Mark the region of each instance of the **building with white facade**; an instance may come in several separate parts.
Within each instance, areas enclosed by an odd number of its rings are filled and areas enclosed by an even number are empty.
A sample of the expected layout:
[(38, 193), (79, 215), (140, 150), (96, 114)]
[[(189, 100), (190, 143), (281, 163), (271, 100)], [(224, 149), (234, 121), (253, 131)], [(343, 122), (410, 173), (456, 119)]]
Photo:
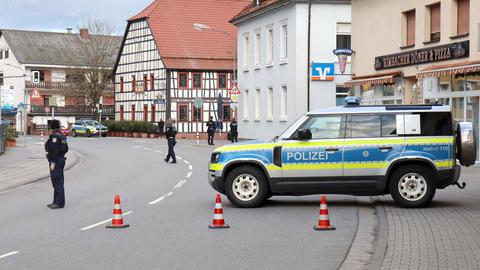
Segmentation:
[[(311, 8), (308, 1), (267, 0), (261, 1), (255, 0), (230, 21), (238, 27), (238, 81), (241, 92), (239, 103), (239, 136), (243, 138), (254, 138), (263, 139), (272, 138), (280, 133), (299, 117), (308, 111), (340, 105), (349, 91), (342, 84), (350, 79), (350, 65), (348, 61), (344, 75), (339, 71), (338, 58), (332, 51), (338, 48), (350, 48), (350, 1), (341, 0), (335, 1), (311, 0)], [(311, 15), (309, 23), (309, 12)]]
[[(76, 119), (84, 117), (94, 117), (93, 108), (87, 104), (84, 96), (80, 96), (72, 90), (74, 86), (69, 79), (69, 70), (74, 67), (83, 66), (82, 51), (82, 44), (93, 39), (111, 39), (118, 45), (112, 46), (112, 52), (105, 52), (110, 55), (107, 69), (113, 67), (122, 37), (90, 35), (87, 29), (81, 29), (80, 33), (64, 32), (65, 33), (21, 30), (0, 29), (0, 85), (2, 96), (2, 119), (15, 126), (18, 131), (26, 131), (27, 127), (34, 126), (43, 130), (52, 114), (51, 101), (55, 99), (55, 118), (61, 121), (64, 127), (74, 123)], [(113, 117), (113, 83), (110, 89), (105, 89), (103, 98), (104, 110), (104, 116)], [(30, 97), (35, 87), (40, 95), (38, 98), (32, 99)], [(33, 83), (33, 73), (38, 73), (38, 83)]]

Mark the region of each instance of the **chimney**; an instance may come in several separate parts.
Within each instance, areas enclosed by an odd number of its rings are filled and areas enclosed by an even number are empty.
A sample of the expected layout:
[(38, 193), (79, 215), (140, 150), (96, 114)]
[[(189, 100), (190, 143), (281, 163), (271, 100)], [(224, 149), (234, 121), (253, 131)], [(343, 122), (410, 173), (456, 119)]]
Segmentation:
[(68, 27), (66, 28), (67, 32), (67, 33), (71, 34), (72, 32), (72, 27)]
[(82, 28), (78, 31), (80, 31), (80, 38), (84, 40), (88, 40), (89, 38), (89, 33), (88, 29), (84, 28)]

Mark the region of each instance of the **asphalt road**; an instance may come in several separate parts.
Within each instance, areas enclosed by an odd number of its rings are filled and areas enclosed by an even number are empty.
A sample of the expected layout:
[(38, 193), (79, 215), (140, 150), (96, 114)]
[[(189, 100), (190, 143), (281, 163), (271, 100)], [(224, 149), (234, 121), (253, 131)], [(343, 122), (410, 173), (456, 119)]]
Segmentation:
[[(272, 197), (264, 207), (253, 209), (240, 209), (233, 207), (223, 195), (224, 217), (231, 228), (224, 230), (211, 230), (206, 227), (212, 220), (216, 193), (207, 183), (207, 164), (212, 148), (181, 142), (177, 146), (177, 155), (183, 158), (178, 164), (166, 164), (163, 160), (167, 148), (164, 140), (151, 139), (103, 138), (74, 138), (69, 141), (70, 146), (83, 155), (81, 162), (66, 174), (66, 208), (52, 211), (45, 206), (52, 199), (52, 190), (50, 181), (43, 181), (0, 193), (0, 269), (338, 269), (345, 257), (357, 228), (358, 217), (356, 199), (352, 196), (329, 196), (328, 200), (331, 222), (337, 227), (337, 231), (316, 231), (311, 228), (317, 222), (320, 196), (288, 197)], [(125, 222), (131, 224), (130, 228), (118, 230), (106, 229), (102, 222), (112, 217), (113, 200), (115, 193), (121, 196)]]

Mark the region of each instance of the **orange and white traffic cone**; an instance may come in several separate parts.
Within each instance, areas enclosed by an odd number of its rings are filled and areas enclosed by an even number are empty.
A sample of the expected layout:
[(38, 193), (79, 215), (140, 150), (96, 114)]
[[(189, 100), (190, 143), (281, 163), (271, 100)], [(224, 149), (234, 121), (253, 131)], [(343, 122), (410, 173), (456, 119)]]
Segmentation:
[(313, 227), (316, 230), (335, 230), (335, 227), (330, 224), (327, 206), (326, 196), (322, 196), (321, 199), (319, 214), (319, 219), (318, 224)]
[(120, 199), (119, 195), (116, 195), (114, 200), (114, 204), (113, 215), (112, 223), (106, 226), (106, 228), (125, 228), (130, 226), (128, 224), (124, 224), (123, 219), (122, 212), (120, 204)]
[(208, 227), (211, 229), (215, 229), (230, 228), (230, 227), (227, 223), (226, 225), (223, 216), (223, 211), (221, 203), (221, 199), (220, 194), (217, 194), (216, 199), (215, 209), (214, 211), (213, 222)]

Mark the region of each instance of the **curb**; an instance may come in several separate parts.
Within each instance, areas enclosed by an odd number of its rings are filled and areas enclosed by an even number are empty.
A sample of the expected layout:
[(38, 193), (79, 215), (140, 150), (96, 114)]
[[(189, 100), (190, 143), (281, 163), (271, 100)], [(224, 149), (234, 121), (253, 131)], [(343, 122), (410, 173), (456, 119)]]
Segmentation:
[[(385, 209), (383, 205), (377, 204), (375, 208), (377, 212), (378, 223), (377, 238), (376, 245), (374, 253), (371, 258), (368, 266), (368, 270), (374, 270), (381, 269), (385, 256), (387, 248), (388, 234), (388, 221), (386, 215)], [(377, 198), (377, 202), (381, 199)]]
[[(31, 184), (45, 180), (49, 178), (51, 176), (47, 175), (43, 175), (45, 176), (40, 176), (36, 177), (32, 180), (30, 180), (26, 182), (20, 183), (16, 185), (10, 186), (4, 189), (0, 189), (0, 193), (2, 193), (13, 189)], [(75, 150), (70, 150), (70, 151), (75, 158), (70, 158), (74, 160), (74, 162), (65, 167), (64, 171), (67, 172), (74, 168), (76, 166), (81, 162), (79, 161), (83, 161), (83, 157), (80, 153)]]
[(342, 263), (339, 268), (341, 270), (346, 270), (359, 269), (363, 270), (372, 269), (371, 264), (372, 258), (378, 248), (377, 248), (379, 224), (380, 222), (377, 213), (375, 199), (371, 197), (357, 197), (358, 215), (358, 224), (353, 241)]

